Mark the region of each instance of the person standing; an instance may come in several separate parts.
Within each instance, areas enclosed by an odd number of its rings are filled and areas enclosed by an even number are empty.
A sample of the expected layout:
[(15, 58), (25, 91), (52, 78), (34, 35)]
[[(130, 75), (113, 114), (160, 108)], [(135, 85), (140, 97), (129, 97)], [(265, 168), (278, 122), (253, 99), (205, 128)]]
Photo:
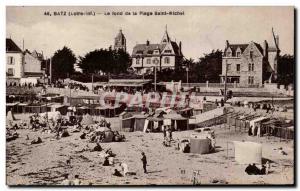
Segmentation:
[(140, 153), (142, 154), (142, 156), (141, 160), (143, 164), (144, 173), (147, 173), (146, 164), (147, 166), (147, 160), (146, 156), (144, 152)]

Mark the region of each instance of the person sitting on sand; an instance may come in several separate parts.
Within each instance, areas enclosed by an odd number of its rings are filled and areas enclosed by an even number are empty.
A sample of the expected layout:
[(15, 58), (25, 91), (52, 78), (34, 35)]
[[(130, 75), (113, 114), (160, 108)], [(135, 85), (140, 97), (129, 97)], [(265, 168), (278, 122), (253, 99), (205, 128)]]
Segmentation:
[(259, 174), (261, 175), (265, 175), (266, 173), (266, 166), (264, 165), (262, 165), (262, 169), (261, 169)]
[(38, 138), (33, 140), (31, 143), (32, 144), (37, 144), (42, 143), (42, 140), (39, 136)]
[(128, 173), (128, 165), (125, 163), (120, 163), (119, 166), (121, 167), (123, 174), (123, 176), (126, 176)]
[(86, 133), (84, 131), (84, 133), (80, 135), (80, 139), (85, 139), (86, 137)]
[(124, 176), (120, 173), (121, 172), (116, 169), (114, 169), (113, 177), (114, 176), (121, 177)]
[(105, 157), (105, 159), (102, 166), (110, 166), (109, 162), (108, 157)]
[(96, 143), (96, 145), (93, 149), (93, 151), (102, 151), (103, 150), (99, 143)]
[(70, 136), (70, 135), (66, 129), (62, 132), (61, 137), (66, 137)]
[(259, 170), (253, 162), (253, 165), (250, 164), (246, 167), (245, 172), (249, 175), (256, 175), (260, 174), (260, 168)]
[(106, 150), (108, 151), (104, 152), (106, 153), (108, 157), (115, 157), (117, 155), (112, 152), (111, 148), (110, 148)]

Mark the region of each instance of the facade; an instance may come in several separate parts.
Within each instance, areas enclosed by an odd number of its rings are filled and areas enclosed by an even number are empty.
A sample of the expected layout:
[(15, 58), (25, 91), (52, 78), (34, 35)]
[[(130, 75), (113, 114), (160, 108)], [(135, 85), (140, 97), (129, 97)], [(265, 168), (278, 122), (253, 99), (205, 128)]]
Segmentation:
[(122, 49), (125, 53), (126, 51), (126, 39), (123, 33), (122, 34), (122, 30), (120, 30), (118, 34), (115, 38), (114, 45), (114, 49), (117, 50)]
[(6, 74), (7, 78), (14, 79), (19, 79), (23, 77), (24, 75), (24, 70), (23, 66), (24, 60), (24, 56), (22, 51), (16, 44), (12, 39), (6, 39)]
[(262, 46), (259, 44), (252, 41), (247, 44), (230, 44), (227, 40), (225, 47), (222, 59), (222, 73), (220, 76), (221, 83), (224, 83), (227, 75), (227, 83), (236, 83), (242, 87), (257, 86), (261, 86), (266, 81), (271, 82), (277, 79), (277, 62), (280, 51), (279, 48), (279, 37), (273, 34), (274, 40), (274, 46), (269, 46), (268, 42), (265, 40)]
[(41, 78), (44, 77), (44, 70), (42, 70), (42, 63), (44, 59), (42, 54), (37, 52), (38, 51), (33, 51), (32, 53), (28, 50), (27, 49), (24, 53), (24, 76), (27, 77), (37, 77)]
[(12, 39), (6, 39), (6, 71), (7, 83), (10, 84), (14, 83), (19, 84), (30, 83), (35, 84), (41, 79), (44, 77), (44, 70), (42, 70), (43, 55), (35, 51), (31, 52), (27, 50), (23, 52), (16, 44)]
[(171, 40), (166, 29), (162, 39), (159, 44), (152, 44), (147, 40), (145, 44), (136, 44), (133, 49), (132, 56), (132, 63), (131, 67), (137, 72), (135, 73), (141, 74), (153, 71), (156, 66), (158, 70), (168, 69), (167, 68), (171, 69), (175, 69), (179, 65), (180, 61), (183, 57), (181, 49), (181, 42), (179, 42), (179, 45), (175, 42)]

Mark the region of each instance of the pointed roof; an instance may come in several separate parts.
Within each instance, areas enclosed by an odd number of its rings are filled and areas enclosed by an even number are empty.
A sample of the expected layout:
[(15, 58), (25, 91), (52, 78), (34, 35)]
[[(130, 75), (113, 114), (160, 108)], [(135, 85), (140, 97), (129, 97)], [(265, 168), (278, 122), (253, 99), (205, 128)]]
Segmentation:
[(12, 39), (8, 38), (6, 40), (6, 52), (19, 52), (21, 53), (22, 51)]
[(122, 29), (120, 29), (119, 32), (115, 38), (116, 39), (121, 39), (125, 38), (124, 34), (122, 33)]
[(168, 34), (167, 28), (167, 24), (166, 27), (165, 32), (161, 41), (161, 43), (163, 43), (170, 42), (170, 38)]

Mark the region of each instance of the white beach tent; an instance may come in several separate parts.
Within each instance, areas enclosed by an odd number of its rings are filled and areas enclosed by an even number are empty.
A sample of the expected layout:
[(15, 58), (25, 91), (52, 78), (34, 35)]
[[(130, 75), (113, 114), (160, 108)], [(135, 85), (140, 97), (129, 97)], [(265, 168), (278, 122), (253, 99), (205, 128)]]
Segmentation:
[(262, 120), (269, 119), (266, 117), (260, 117), (256, 118), (252, 119), (254, 120), (249, 121), (250, 128), (251, 127), (252, 127), (251, 132), (252, 130), (252, 134), (254, 134), (254, 131), (256, 123), (258, 123), (262, 121)]
[(262, 162), (262, 144), (257, 143), (253, 142), (247, 142), (233, 141), (234, 146), (235, 150), (234, 149), (235, 155), (235, 161), (239, 163), (240, 164), (253, 164), (253, 163), (257, 164), (261, 164)]

